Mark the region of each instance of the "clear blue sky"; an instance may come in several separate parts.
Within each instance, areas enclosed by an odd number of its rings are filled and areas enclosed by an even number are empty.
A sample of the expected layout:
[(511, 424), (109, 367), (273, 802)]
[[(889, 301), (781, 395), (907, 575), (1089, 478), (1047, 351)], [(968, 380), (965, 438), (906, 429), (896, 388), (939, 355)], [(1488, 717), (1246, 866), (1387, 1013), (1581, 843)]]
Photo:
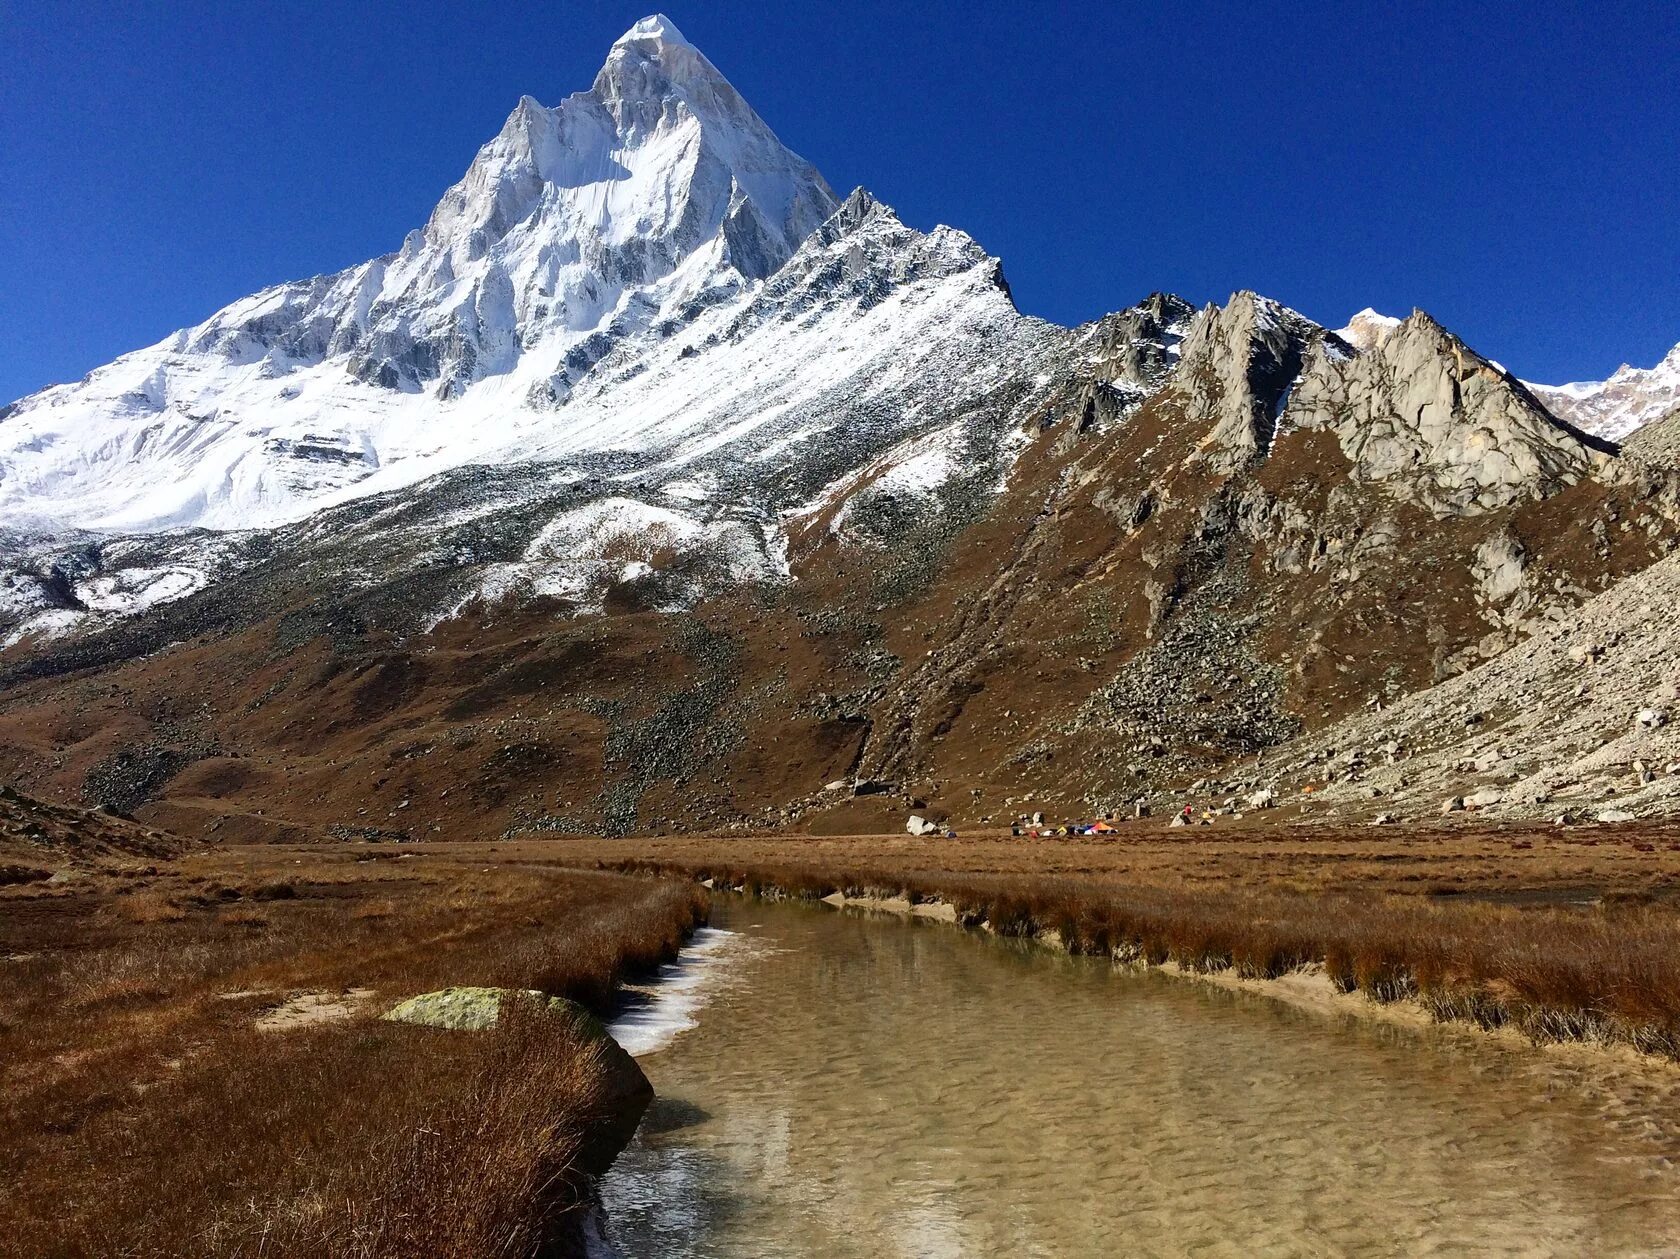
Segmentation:
[[(1400, 315), (1420, 305), (1522, 376), (1547, 381), (1605, 376), (1624, 360), (1649, 366), (1680, 338), (1680, 4), (1347, 4), (722, 3), (663, 0), (662, 6), (792, 147), (816, 163), (840, 192), (864, 183), (916, 226), (959, 225), (1001, 258), (1023, 309), (1071, 324), (1166, 288), (1199, 302), (1253, 287), (1333, 325), (1366, 304)], [(0, 401), (85, 372), (267, 284), (334, 270), (397, 247), (526, 92), (548, 103), (587, 87), (612, 40), (655, 3), (254, 0), (0, 0)]]

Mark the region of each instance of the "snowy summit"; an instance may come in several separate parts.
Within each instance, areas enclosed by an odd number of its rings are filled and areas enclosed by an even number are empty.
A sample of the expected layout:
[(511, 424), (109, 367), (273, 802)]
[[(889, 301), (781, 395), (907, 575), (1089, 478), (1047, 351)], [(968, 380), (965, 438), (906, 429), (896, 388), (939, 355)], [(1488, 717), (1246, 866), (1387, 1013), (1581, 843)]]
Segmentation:
[(781, 143), (714, 66), (661, 15), (639, 22), (614, 44), (592, 87), (548, 109), (526, 96), (421, 228), (398, 251), (340, 273), (265, 290), (69, 386), (52, 387), (11, 406), (0, 445), (0, 519), (121, 530), (260, 526), (298, 517), (348, 488), (388, 489), (453, 464), (530, 442), (534, 426), (566, 446), (606, 435), (567, 434), (552, 418), (609, 351), (643, 335), (667, 338), (702, 314), (739, 299), (778, 269), (839, 205), (820, 173)]
[[(183, 532), (265, 530), (311, 520), (340, 505), (400, 490), (455, 525), (519, 501), (533, 523), (514, 555), (461, 598), (520, 590), (571, 597), (620, 574), (624, 537), (653, 538), (725, 581), (782, 572), (788, 545), (784, 522), (869, 464), (871, 494), (906, 485), (931, 495), (951, 476), (975, 476), (1014, 449), (996, 427), (1027, 402), (1062, 331), (1016, 312), (996, 261), (957, 230), (914, 231), (861, 189), (842, 202), (812, 165), (785, 147), (719, 71), (662, 15), (641, 20), (613, 45), (589, 89), (548, 108), (527, 96), (398, 251), (332, 275), (273, 287), (67, 385), (49, 388), (7, 407), (0, 428), (0, 524), (12, 530), (18, 570), (65, 572), (64, 581), (20, 578), (8, 603), (29, 632), (58, 632), (98, 611), (125, 612), (201, 589), (229, 547)], [(124, 560), (156, 546), (105, 543), (63, 566), (61, 547), (83, 534), (168, 536), (175, 562)], [(498, 499), (484, 487), (496, 477), (518, 482)]]

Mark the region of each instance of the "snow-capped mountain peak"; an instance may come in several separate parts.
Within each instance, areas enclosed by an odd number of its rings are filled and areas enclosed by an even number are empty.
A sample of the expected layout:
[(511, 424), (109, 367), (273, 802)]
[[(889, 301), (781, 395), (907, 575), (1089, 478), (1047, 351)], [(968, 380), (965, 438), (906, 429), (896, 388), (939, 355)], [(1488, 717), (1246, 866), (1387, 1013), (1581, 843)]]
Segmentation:
[(614, 43), (613, 48), (635, 44), (686, 48), (694, 52), (694, 47), (681, 32), (670, 18), (662, 13), (655, 13), (639, 20)]
[(629, 288), (659, 282), (700, 251), (708, 254), (680, 286), (686, 296), (732, 277), (759, 280), (777, 268), (834, 209), (835, 196), (815, 169), (784, 146), (716, 68), (663, 17), (646, 18), (614, 44), (591, 89), (549, 109), (524, 96), (496, 138), (481, 149), (465, 177), (445, 195), (429, 220), (416, 264), (438, 286), (457, 285), (474, 264), (502, 245), (486, 271), (511, 267), (517, 318), (558, 319), (572, 329), (593, 329)]
[[(234, 303), (199, 325), (99, 369), (78, 384), (51, 388), (11, 406), (0, 448), (0, 513), (14, 523), (119, 530), (261, 526), (297, 518), (323, 502), (400, 484), (519, 444), (518, 433), (564, 405), (601, 362), (637, 343), (657, 345), (710, 310), (748, 298), (838, 207), (837, 197), (813, 166), (786, 148), (722, 75), (665, 17), (641, 20), (613, 46), (592, 87), (548, 108), (527, 95), (400, 251), (330, 276), (281, 285)], [(446, 424), (440, 405), (465, 410)]]
[(1530, 388), (1554, 414), (1585, 431), (1612, 441), (1622, 441), (1638, 430), (1680, 407), (1680, 345), (1676, 345), (1657, 365), (1644, 369), (1625, 364), (1604, 381), (1576, 382), (1554, 386), (1529, 384)]
[(1401, 323), (1400, 319), (1382, 314), (1370, 307), (1366, 307), (1353, 316), (1344, 327), (1336, 330), (1335, 335), (1348, 344), (1363, 353), (1371, 350)]
[(661, 14), (640, 20), (613, 44), (588, 93), (612, 110), (622, 123), (637, 121), (636, 111), (650, 105), (659, 105), (675, 96), (686, 97), (691, 107), (715, 102), (734, 112), (747, 107), (718, 69)]

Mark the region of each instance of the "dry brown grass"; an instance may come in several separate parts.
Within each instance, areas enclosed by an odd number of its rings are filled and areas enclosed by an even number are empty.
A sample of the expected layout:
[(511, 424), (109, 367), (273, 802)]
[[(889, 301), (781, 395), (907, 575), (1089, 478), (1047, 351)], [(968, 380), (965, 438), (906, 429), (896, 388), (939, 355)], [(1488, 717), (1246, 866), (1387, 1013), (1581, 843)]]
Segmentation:
[[(470, 1035), (384, 1023), (376, 1015), (402, 997), (455, 983), (544, 988), (605, 1008), (621, 976), (666, 957), (703, 914), (703, 893), (691, 887), (629, 876), (490, 864), (483, 849), (470, 861), (399, 861), (363, 853), (260, 850), (183, 858), (161, 870), (5, 889), (0, 909), (0, 1230), (7, 1253), (55, 1255), (516, 1255), (564, 1243), (578, 1192), (577, 1152), (597, 1118), (601, 1074), (595, 1054), (567, 1021), (516, 1012), (494, 1034)], [(379, 993), (348, 1018), (280, 1031), (258, 1031), (257, 1018), (298, 990), (341, 992), (356, 986)]]
[(144, 893), (123, 899), (122, 912), (135, 924), (148, 925), (183, 921), (187, 916), (187, 911), (168, 897), (154, 893)]
[(1198, 973), (1230, 970), (1249, 978), (1273, 978), (1310, 964), (1322, 964), (1337, 986), (1385, 1002), (1415, 995), (1438, 1018), (1517, 1027), (1536, 1041), (1579, 1040), (1628, 1046), (1680, 1060), (1680, 917), (1672, 903), (1644, 895), (1610, 896), (1587, 905), (1503, 904), (1470, 896), (1433, 899), (1361, 888), (1339, 891), (1300, 891), (1282, 887), (1125, 885), (1116, 881), (1047, 876), (826, 866), (809, 860), (753, 863), (656, 857), (620, 859), (612, 868), (704, 878), (750, 893), (818, 898), (835, 892), (949, 902), (963, 922), (1008, 936), (1054, 935), (1068, 950), (1154, 964), (1170, 961)]
[(221, 926), (260, 929), (270, 926), (272, 921), (268, 914), (253, 907), (240, 907), (221, 912), (217, 917)]
[(1466, 895), (1533, 900), (1582, 900), (1601, 895), (1648, 896), (1680, 905), (1680, 825), (1635, 823), (1565, 828), (1539, 824), (1314, 828), (1239, 824), (1169, 830), (1161, 819), (1123, 822), (1114, 836), (1012, 839), (1006, 831), (966, 831), (957, 839), (885, 835), (673, 836), (503, 844), (497, 848), (522, 860), (553, 861), (559, 851), (574, 863), (614, 862), (629, 857), (688, 862), (730, 862), (743, 866), (796, 864), (829, 870), (866, 869), (902, 876), (961, 873), (1074, 878), (1085, 882), (1224, 890), (1238, 888), (1334, 893), (1360, 890), (1410, 896)]

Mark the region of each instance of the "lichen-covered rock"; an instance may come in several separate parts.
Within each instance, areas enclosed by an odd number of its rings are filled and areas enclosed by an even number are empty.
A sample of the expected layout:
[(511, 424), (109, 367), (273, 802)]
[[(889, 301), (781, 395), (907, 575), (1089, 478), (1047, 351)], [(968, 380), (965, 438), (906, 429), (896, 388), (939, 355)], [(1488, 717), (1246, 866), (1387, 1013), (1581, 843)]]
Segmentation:
[[(391, 1021), (462, 1030), (483, 1030), (497, 1025), (503, 995), (516, 991), (493, 987), (462, 986), (449, 988), (412, 997), (392, 1008), (384, 1017)], [(552, 998), (533, 990), (524, 990), (528, 995), (557, 1007), (573, 1007), (589, 1017), (585, 1011), (562, 998)]]

